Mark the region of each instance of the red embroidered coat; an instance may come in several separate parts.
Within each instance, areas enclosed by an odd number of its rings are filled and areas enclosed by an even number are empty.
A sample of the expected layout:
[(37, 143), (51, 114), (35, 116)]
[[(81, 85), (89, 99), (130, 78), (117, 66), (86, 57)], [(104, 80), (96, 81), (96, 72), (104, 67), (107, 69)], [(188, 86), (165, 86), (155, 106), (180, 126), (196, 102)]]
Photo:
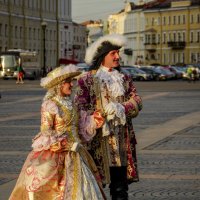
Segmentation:
[[(111, 134), (108, 136), (102, 136), (102, 128), (98, 128), (95, 136), (88, 146), (90, 152), (96, 164), (101, 175), (102, 179), (105, 184), (110, 182), (109, 167), (114, 166), (127, 166), (127, 176), (129, 183), (140, 180), (138, 178), (137, 162), (136, 153), (136, 144), (137, 144), (133, 127), (132, 122), (132, 118), (136, 117), (138, 113), (142, 108), (142, 101), (140, 97), (137, 93), (136, 89), (131, 78), (127, 75), (123, 73), (123, 86), (126, 94), (122, 97), (117, 98), (117, 101), (123, 105), (125, 109), (126, 119), (126, 124), (113, 127), (109, 121), (108, 123)], [(75, 101), (79, 110), (84, 110), (91, 114), (98, 109), (97, 105), (99, 100), (99, 96), (105, 99), (109, 102), (109, 92), (104, 96), (99, 95), (96, 89), (97, 85), (96, 85), (94, 77), (96, 72), (92, 71), (85, 74), (79, 78), (78, 83), (78, 92), (75, 98)]]

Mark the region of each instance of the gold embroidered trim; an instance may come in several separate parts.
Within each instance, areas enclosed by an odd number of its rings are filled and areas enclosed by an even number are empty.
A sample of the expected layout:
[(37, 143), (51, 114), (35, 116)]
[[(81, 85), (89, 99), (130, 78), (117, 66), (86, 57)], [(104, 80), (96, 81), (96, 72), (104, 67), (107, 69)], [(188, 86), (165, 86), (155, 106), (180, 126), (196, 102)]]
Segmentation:
[[(52, 101), (54, 101), (58, 107), (60, 107), (64, 114), (63, 120), (66, 121), (68, 121), (68, 123), (64, 126), (68, 127), (72, 122), (75, 116), (74, 108), (72, 112), (68, 110), (68, 109), (55, 99), (53, 98), (52, 97)], [(72, 130), (68, 131), (69, 135), (69, 139), (74, 142), (74, 138), (72, 132), (70, 131)]]
[(77, 154), (73, 154), (72, 157), (72, 158), (74, 162), (73, 161), (74, 165), (74, 177), (73, 175), (74, 179), (74, 185), (72, 193), (72, 200), (76, 200), (77, 198), (76, 197), (78, 189), (78, 165), (79, 167), (77, 159)]

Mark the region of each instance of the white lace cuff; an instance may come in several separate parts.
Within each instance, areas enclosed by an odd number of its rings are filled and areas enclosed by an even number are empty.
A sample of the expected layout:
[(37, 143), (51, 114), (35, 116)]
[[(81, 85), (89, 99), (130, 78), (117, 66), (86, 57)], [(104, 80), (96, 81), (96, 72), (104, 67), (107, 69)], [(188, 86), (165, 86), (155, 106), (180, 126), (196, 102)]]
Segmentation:
[(93, 115), (89, 115), (88, 117), (87, 112), (83, 111), (81, 111), (80, 116), (79, 127), (80, 133), (85, 140), (88, 141), (89, 141), (95, 136), (96, 132), (96, 123), (94, 119)]
[(120, 125), (121, 123), (123, 126), (126, 122), (126, 120), (125, 109), (123, 105), (119, 103), (114, 104), (116, 105), (115, 115), (119, 118)]
[(51, 149), (50, 148), (51, 145), (64, 139), (65, 138), (67, 137), (65, 136), (61, 136), (59, 137), (47, 135), (44, 135), (41, 133), (38, 134), (39, 136), (33, 140), (32, 147), (34, 151), (39, 151)]
[(72, 145), (71, 151), (77, 152), (79, 144), (80, 143), (76, 142)]

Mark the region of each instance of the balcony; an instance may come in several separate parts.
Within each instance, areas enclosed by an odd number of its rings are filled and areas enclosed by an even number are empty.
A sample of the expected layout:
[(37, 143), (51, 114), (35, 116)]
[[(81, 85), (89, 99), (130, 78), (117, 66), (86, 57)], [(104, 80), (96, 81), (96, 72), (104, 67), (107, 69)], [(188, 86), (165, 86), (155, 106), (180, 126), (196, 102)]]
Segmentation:
[(151, 52), (155, 52), (157, 47), (156, 43), (144, 43), (145, 47), (145, 49)]
[(168, 47), (172, 47), (171, 48), (176, 50), (180, 49), (184, 49), (186, 45), (186, 42), (184, 41), (180, 41), (174, 42), (176, 41), (172, 41), (168, 42)]
[(73, 46), (74, 47), (72, 48), (77, 50), (81, 48), (81, 46), (79, 45), (74, 44)]

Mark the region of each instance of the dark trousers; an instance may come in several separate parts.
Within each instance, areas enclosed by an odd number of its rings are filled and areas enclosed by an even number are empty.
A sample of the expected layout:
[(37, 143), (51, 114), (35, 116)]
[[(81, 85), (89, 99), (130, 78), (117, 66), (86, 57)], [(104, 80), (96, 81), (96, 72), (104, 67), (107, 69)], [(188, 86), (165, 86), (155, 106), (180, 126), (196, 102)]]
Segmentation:
[(112, 200), (128, 200), (128, 190), (127, 173), (127, 167), (123, 167), (125, 166), (121, 167), (110, 167), (110, 174), (111, 182), (109, 186), (110, 190), (110, 193), (112, 197)]

